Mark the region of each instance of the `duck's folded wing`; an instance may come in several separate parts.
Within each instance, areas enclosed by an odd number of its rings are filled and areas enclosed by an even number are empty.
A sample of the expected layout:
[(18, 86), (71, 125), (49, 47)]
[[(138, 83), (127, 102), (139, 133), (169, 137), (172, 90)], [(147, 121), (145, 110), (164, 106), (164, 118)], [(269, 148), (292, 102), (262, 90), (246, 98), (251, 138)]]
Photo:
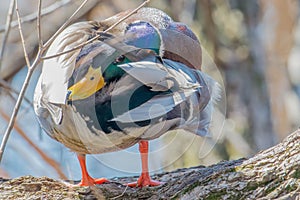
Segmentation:
[(141, 105), (118, 116), (111, 120), (112, 121), (118, 121), (122, 123), (130, 123), (135, 122), (144, 121), (157, 118), (166, 115), (167, 113), (171, 111), (178, 105), (189, 98), (190, 95), (196, 91), (192, 89), (192, 90), (177, 92), (164, 95), (157, 95), (148, 101)]
[(164, 65), (158, 62), (144, 61), (136, 62), (120, 65), (118, 66), (121, 68), (129, 75), (144, 85), (149, 87), (149, 91), (162, 92), (156, 95), (146, 102), (137, 107), (119, 115), (112, 119), (112, 121), (118, 121), (124, 123), (143, 121), (160, 117), (165, 115), (174, 109), (178, 105), (189, 99), (191, 95), (195, 94), (199, 92), (200, 84), (198, 83), (194, 73), (188, 73), (188, 71), (182, 69), (187, 67), (180, 63), (168, 60), (168, 64)]
[(134, 78), (139, 81), (144, 85), (151, 87), (151, 91), (160, 91), (173, 90), (171, 91), (188, 89), (199, 88), (200, 86), (195, 77), (194, 74), (190, 73), (191, 69), (187, 69), (187, 67), (183, 64), (169, 60), (164, 59), (165, 64), (157, 60), (153, 57), (153, 61), (147, 61), (149, 60), (144, 61), (134, 62), (126, 64), (120, 65), (118, 66), (121, 68), (128, 74)]

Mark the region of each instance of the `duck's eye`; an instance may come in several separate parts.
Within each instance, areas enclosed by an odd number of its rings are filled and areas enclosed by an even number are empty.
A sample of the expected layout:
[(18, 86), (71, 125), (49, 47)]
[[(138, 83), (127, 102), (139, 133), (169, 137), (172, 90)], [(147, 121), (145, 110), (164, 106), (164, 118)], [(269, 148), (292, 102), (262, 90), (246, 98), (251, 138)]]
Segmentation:
[(125, 60), (125, 56), (123, 55), (119, 56), (118, 59), (117, 57), (113, 63), (114, 65), (115, 63), (115, 65), (120, 63), (124, 61)]
[(92, 76), (91, 78), (90, 76), (90, 80), (94, 80), (96, 78)]

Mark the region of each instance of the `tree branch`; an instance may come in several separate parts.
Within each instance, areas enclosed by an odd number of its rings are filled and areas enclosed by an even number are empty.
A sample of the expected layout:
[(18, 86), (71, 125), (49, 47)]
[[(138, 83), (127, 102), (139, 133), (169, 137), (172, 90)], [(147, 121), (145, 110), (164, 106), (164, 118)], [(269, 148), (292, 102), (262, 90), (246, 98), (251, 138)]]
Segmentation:
[[(300, 194), (300, 129), (286, 138), (283, 142), (267, 150), (260, 152), (252, 158), (229, 161), (223, 161), (219, 163), (208, 167), (200, 166), (163, 173), (152, 176), (155, 179), (166, 183), (158, 187), (135, 188), (129, 188), (124, 184), (136, 180), (138, 177), (115, 178), (109, 183), (87, 188), (72, 187), (70, 190), (70, 185), (45, 177), (41, 178), (37, 178), (30, 176), (21, 177), (10, 181), (0, 180), (0, 190), (5, 192), (0, 193), (0, 199), (15, 198), (13, 191), (18, 191), (18, 195), (27, 196), (25, 197), (35, 199), (47, 197), (49, 199), (65, 198), (78, 199), (149, 199), (153, 200), (160, 199), (259, 199), (296, 199)], [(27, 187), (30, 183), (35, 189)]]

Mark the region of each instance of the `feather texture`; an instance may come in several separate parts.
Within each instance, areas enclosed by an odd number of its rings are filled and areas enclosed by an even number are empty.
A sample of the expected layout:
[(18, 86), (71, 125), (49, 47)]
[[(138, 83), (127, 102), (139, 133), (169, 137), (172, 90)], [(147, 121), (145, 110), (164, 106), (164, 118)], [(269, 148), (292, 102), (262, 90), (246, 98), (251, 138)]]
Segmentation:
[[(34, 104), (35, 111), (40, 123), (49, 135), (76, 152), (85, 154), (115, 151), (131, 146), (142, 139), (155, 139), (169, 130), (183, 129), (201, 136), (207, 136), (212, 114), (214, 101), (218, 93), (218, 85), (212, 78), (200, 71), (201, 67), (201, 46), (193, 32), (185, 25), (174, 21), (167, 15), (159, 10), (151, 8), (143, 8), (110, 31), (104, 34), (102, 32), (127, 13), (122, 13), (100, 22), (82, 22), (74, 24), (63, 31), (55, 40), (46, 55), (52, 55), (72, 48), (96, 35), (100, 36), (99, 39), (75, 51), (45, 61), (42, 72), (35, 91)], [(71, 87), (85, 80), (94, 81), (93, 77), (86, 77), (90, 69), (97, 69), (103, 81), (101, 87), (82, 99), (69, 99)]]

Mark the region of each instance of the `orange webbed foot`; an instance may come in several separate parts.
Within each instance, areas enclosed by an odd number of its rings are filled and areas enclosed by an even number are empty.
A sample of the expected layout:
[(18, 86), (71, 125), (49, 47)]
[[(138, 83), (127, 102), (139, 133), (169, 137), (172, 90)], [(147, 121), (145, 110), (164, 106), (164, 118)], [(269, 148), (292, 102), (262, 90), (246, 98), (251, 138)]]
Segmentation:
[(132, 187), (139, 187), (154, 186), (158, 186), (163, 184), (163, 182), (156, 181), (151, 179), (149, 175), (150, 174), (145, 173), (144, 175), (142, 172), (142, 174), (136, 182), (128, 183), (127, 186)]
[(108, 180), (104, 178), (100, 178), (96, 179), (91, 177), (88, 172), (86, 166), (86, 158), (84, 154), (77, 154), (78, 159), (81, 167), (82, 175), (82, 179), (80, 183), (75, 186), (93, 186), (97, 184), (102, 184), (106, 182), (110, 182)]

